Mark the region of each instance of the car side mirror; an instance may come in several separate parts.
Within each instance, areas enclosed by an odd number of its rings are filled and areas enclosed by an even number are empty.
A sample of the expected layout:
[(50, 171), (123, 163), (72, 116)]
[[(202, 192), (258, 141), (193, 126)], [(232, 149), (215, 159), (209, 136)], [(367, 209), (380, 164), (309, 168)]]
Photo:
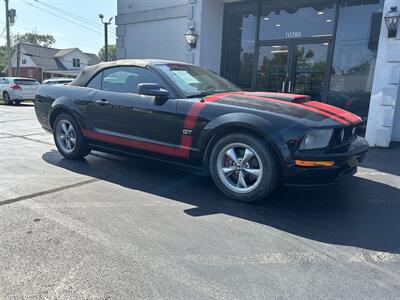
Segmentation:
[(153, 83), (140, 83), (142, 84), (138, 84), (138, 94), (141, 95), (153, 96), (161, 98), (165, 98), (169, 95), (169, 91), (161, 87), (157, 84)]

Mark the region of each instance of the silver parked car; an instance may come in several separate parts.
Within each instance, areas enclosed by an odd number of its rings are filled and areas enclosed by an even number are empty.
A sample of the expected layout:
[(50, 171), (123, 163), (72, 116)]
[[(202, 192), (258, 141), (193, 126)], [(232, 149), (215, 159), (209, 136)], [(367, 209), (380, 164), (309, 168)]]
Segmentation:
[(37, 80), (29, 78), (13, 77), (0, 77), (0, 96), (4, 101), (6, 105), (17, 104), (21, 103), (23, 101), (30, 100), (34, 100), (37, 89), (40, 87), (40, 83)]

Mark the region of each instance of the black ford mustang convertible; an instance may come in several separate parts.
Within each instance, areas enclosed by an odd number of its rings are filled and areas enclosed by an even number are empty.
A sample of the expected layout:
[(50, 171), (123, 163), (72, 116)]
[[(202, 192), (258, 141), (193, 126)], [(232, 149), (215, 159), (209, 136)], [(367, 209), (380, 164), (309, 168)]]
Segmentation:
[(298, 186), (317, 186), (335, 183), (354, 174), (360, 161), (369, 148), (367, 142), (355, 133), (362, 122), (359, 117), (346, 111), (312, 100), (308, 96), (262, 92), (244, 92), (228, 81), (205, 69), (193, 65), (169, 61), (151, 60), (121, 60), (88, 67), (69, 85), (57, 86), (43, 86), (38, 90), (35, 100), (35, 110), (39, 121), (43, 127), (53, 132), (55, 143), (61, 154), (68, 159), (80, 159), (89, 154), (92, 149), (116, 154), (143, 156), (191, 167), (210, 175), (219, 189), (227, 196), (242, 201), (258, 201), (270, 194), (280, 183)]

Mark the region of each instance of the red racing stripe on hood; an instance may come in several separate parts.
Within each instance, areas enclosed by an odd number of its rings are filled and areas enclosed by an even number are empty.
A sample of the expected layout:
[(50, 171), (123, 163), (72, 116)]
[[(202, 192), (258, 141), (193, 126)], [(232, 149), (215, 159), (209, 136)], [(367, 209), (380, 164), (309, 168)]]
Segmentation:
[(362, 121), (362, 119), (358, 116), (345, 110), (323, 103), (315, 101), (310, 101), (302, 104), (305, 104), (303, 105), (311, 106), (326, 112), (331, 113), (350, 122), (351, 123), (357, 123)]
[(244, 93), (242, 92), (231, 92), (229, 93), (221, 93), (215, 94), (208, 96), (202, 98), (202, 101), (207, 102), (213, 102), (225, 97), (230, 96), (241, 95)]
[(252, 99), (261, 100), (277, 103), (300, 108), (316, 113), (323, 115), (341, 124), (345, 125), (349, 125), (351, 123), (350, 122), (344, 119), (329, 112), (319, 109), (315, 107), (307, 106), (306, 105), (280, 100), (268, 98), (246, 94), (240, 93), (231, 93), (230, 96), (240, 97)]

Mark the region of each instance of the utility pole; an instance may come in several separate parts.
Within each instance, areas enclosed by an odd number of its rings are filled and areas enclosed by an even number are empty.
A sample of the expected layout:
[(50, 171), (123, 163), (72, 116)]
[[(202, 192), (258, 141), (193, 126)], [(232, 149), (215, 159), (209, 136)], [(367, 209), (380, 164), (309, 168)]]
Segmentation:
[(21, 57), (20, 53), (21, 55), (20, 43), (18, 43), (17, 46), (17, 61), (16, 72), (16, 76), (19, 77), (20, 75), (20, 55)]
[(101, 21), (104, 25), (104, 30), (105, 52), (105, 61), (107, 61), (109, 60), (108, 53), (108, 25), (110, 25), (113, 18), (112, 16), (107, 23), (106, 21), (105, 23), (104, 19), (104, 15), (103, 14), (99, 14), (99, 19), (100, 17)]
[(12, 76), (12, 68), (11, 59), (12, 55), (11, 50), (10, 31), (10, 23), (9, 8), (8, 3), (9, 5), (9, 0), (5, 0), (5, 6), (6, 14), (5, 12), (6, 18), (6, 26), (7, 44), (8, 62), (8, 69), (7, 67), (8, 74), (11, 78)]

